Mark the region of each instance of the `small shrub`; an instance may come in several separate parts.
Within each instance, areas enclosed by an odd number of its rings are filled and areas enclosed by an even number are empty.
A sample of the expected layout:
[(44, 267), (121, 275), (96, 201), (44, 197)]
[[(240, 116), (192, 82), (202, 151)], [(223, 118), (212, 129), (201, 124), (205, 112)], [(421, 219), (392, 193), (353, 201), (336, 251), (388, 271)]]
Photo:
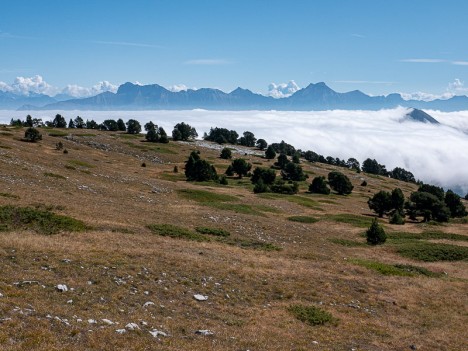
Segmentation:
[(219, 180), (219, 183), (222, 185), (228, 185), (228, 181), (226, 176), (224, 175), (222, 175)]
[(56, 150), (62, 150), (64, 147), (63, 143), (60, 141), (57, 143), (56, 144)]
[(217, 228), (203, 227), (196, 227), (195, 229), (198, 233), (202, 234), (206, 234), (210, 235), (226, 237), (230, 236), (230, 234), (228, 231), (221, 229)]
[(293, 305), (288, 308), (288, 311), (292, 314), (299, 320), (312, 326), (321, 325), (328, 323), (333, 323), (337, 321), (330, 313), (323, 310), (317, 307), (313, 306)]
[(403, 225), (405, 224), (405, 220), (402, 215), (398, 212), (400, 211), (395, 211), (395, 213), (390, 217), (389, 222), (391, 224), (399, 225)]
[(377, 245), (385, 243), (386, 239), (386, 235), (384, 230), (378, 223), (377, 219), (375, 217), (370, 227), (366, 232), (367, 243), (371, 245)]
[(44, 175), (44, 176), (60, 179), (65, 179), (67, 178), (61, 175), (49, 172), (45, 172)]
[(66, 149), (64, 149), (63, 152), (63, 154), (68, 154), (68, 150)]
[(228, 148), (223, 148), (220, 155), (220, 158), (225, 159), (231, 159), (232, 157), (232, 151)]
[(146, 167), (146, 163), (144, 161), (141, 165), (141, 167)]
[(361, 184), (361, 186), (363, 186), (364, 187), (368, 185), (367, 183), (368, 182), (364, 180)]
[(173, 169), (173, 173), (178, 173), (179, 169), (178, 171), (178, 167), (176, 164)]

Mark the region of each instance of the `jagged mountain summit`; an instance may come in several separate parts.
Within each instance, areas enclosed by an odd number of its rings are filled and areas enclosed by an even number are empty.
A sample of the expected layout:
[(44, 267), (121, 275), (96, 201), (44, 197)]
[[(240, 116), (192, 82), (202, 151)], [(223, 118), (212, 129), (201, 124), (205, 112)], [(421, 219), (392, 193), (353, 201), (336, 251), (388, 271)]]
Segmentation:
[(276, 98), (255, 93), (247, 89), (239, 88), (227, 93), (218, 89), (206, 88), (195, 90), (191, 89), (175, 92), (169, 90), (157, 84), (145, 85), (140, 85), (127, 82), (121, 85), (116, 93), (105, 92), (88, 98), (61, 100), (43, 96), (43, 100), (35, 98), (19, 100), (16, 104), (10, 99), (4, 103), (0, 94), (0, 108), (17, 108), (21, 110), (164, 110), (183, 110), (196, 109), (219, 110), (296, 110), (300, 111), (317, 110), (331, 110), (335, 109), (352, 110), (360, 109), (365, 110), (391, 109), (399, 106), (447, 111), (468, 110), (468, 96), (456, 96), (446, 100), (421, 101), (415, 100), (404, 100), (401, 95), (396, 93), (385, 96), (370, 96), (358, 90), (342, 93), (334, 91), (323, 82), (311, 84), (288, 97)]

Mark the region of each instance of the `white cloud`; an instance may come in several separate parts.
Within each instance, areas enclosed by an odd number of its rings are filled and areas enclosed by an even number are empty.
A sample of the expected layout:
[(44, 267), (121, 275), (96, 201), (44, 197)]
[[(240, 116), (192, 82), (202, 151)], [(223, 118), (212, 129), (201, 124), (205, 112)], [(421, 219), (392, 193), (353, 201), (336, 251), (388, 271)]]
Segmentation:
[(62, 94), (66, 94), (76, 98), (81, 98), (93, 96), (108, 91), (116, 93), (118, 86), (114, 85), (107, 81), (101, 81), (95, 85), (90, 88), (78, 86), (79, 85), (67, 85), (61, 92)]
[(446, 89), (446, 91), (440, 94), (436, 94), (423, 92), (401, 93), (402, 98), (406, 100), (414, 100), (431, 101), (437, 99), (448, 99), (454, 96), (459, 95), (468, 95), (468, 87), (465, 87), (464, 82), (457, 78), (453, 82), (449, 83)]
[(468, 66), (468, 61), (453, 61), (452, 64), (457, 65)]
[(31, 77), (17, 77), (11, 85), (4, 82), (0, 82), (0, 91), (10, 92), (21, 95), (28, 96), (32, 93), (47, 94), (45, 95), (54, 96), (60, 93), (69, 95), (73, 97), (79, 98), (92, 96), (107, 91), (116, 92), (119, 86), (114, 85), (107, 81), (102, 81), (91, 87), (84, 87), (73, 84), (68, 85), (62, 89), (51, 85), (44, 80), (42, 76), (38, 75)]
[(167, 87), (168, 90), (174, 92), (176, 92), (185, 91), (189, 89), (186, 85), (182, 84), (177, 84)]
[(270, 83), (268, 87), (268, 94), (266, 95), (276, 98), (281, 98), (290, 96), (301, 88), (296, 84), (294, 80), (292, 80), (287, 83), (281, 83), (277, 84), (273, 83)]
[[(447, 189), (460, 186), (464, 194), (468, 191), (468, 153), (460, 151), (468, 149), (468, 111), (444, 113), (436, 111), (426, 111), (442, 124), (436, 125), (413, 122), (398, 122), (410, 109), (399, 108), (389, 110), (373, 111), (314, 111), (310, 112), (270, 111), (138, 111), (139, 121), (143, 124), (151, 120), (156, 121), (168, 131), (177, 123), (183, 121), (195, 127), (200, 136), (214, 126), (237, 130), (239, 134), (247, 130), (271, 143), (283, 140), (303, 150), (313, 150), (318, 153), (346, 159), (355, 156), (360, 162), (369, 157), (374, 158), (389, 168), (402, 167), (414, 173), (415, 177), (426, 182), (440, 185)], [(0, 123), (8, 123), (11, 118), (23, 118), (28, 112), (36, 118), (49, 119), (57, 113), (61, 113), (65, 116), (70, 115), (71, 111), (0, 111)], [(79, 111), (83, 119), (95, 119), (98, 123), (109, 117), (108, 111)], [(113, 119), (121, 118), (125, 120), (132, 115), (132, 111), (112, 111)]]
[(408, 59), (404, 59), (400, 60), (400, 62), (417, 63), (439, 63), (446, 62), (446, 60), (441, 59), (423, 58), (412, 58)]
[(53, 95), (57, 93), (58, 89), (49, 84), (43, 80), (43, 77), (39, 75), (36, 75), (32, 77), (17, 77), (12, 84), (8, 84), (4, 82), (0, 82), (0, 90), (14, 93), (27, 96), (31, 93), (36, 93), (40, 94)]

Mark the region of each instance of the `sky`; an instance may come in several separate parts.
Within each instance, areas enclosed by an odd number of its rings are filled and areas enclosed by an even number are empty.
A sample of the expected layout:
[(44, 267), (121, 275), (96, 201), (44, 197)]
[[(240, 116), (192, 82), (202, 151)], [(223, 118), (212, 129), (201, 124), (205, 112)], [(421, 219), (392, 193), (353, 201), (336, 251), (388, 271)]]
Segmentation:
[(118, 85), (128, 81), (149, 84), (157, 83), (173, 90), (207, 87), (230, 91), (239, 86), (267, 95), (278, 97), (286, 96), (309, 84), (324, 81), (333, 89), (342, 92), (358, 89), (370, 95), (384, 95), (394, 92), (404, 93), (407, 98), (429, 99), (468, 94), (468, 20), (468, 2), (461, 0), (397, 0), (389, 1), (367, 0), (298, 0), (294, 1), (260, 0), (143, 0), (133, 1), (101, 0), (17, 0), (13, 1), (1, 0), (0, 23), (0, 90), (45, 92), (50, 95), (64, 93), (78, 97), (91, 95), (104, 91), (115, 91)]

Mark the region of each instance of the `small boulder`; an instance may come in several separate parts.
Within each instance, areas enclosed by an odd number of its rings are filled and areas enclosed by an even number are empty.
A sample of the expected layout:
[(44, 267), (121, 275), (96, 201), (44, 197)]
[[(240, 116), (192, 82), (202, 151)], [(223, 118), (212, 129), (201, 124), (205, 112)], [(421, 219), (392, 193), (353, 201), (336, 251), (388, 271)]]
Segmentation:
[(160, 336), (167, 337), (167, 333), (165, 333), (165, 332), (154, 329), (154, 330), (148, 332), (154, 337), (155, 337), (155, 338)]
[(195, 294), (194, 296), (193, 294), (194, 299), (196, 299), (198, 301), (204, 301), (208, 300), (208, 296), (203, 295), (199, 294)]
[(206, 336), (211, 336), (215, 334), (210, 330), (198, 330), (194, 332), (196, 333), (194, 334)]
[(68, 289), (67, 285), (63, 284), (59, 284), (56, 286), (56, 290), (60, 292), (67, 292), (68, 290)]
[(138, 330), (140, 329), (138, 325), (135, 323), (129, 323), (124, 327), (128, 330), (133, 331)]

